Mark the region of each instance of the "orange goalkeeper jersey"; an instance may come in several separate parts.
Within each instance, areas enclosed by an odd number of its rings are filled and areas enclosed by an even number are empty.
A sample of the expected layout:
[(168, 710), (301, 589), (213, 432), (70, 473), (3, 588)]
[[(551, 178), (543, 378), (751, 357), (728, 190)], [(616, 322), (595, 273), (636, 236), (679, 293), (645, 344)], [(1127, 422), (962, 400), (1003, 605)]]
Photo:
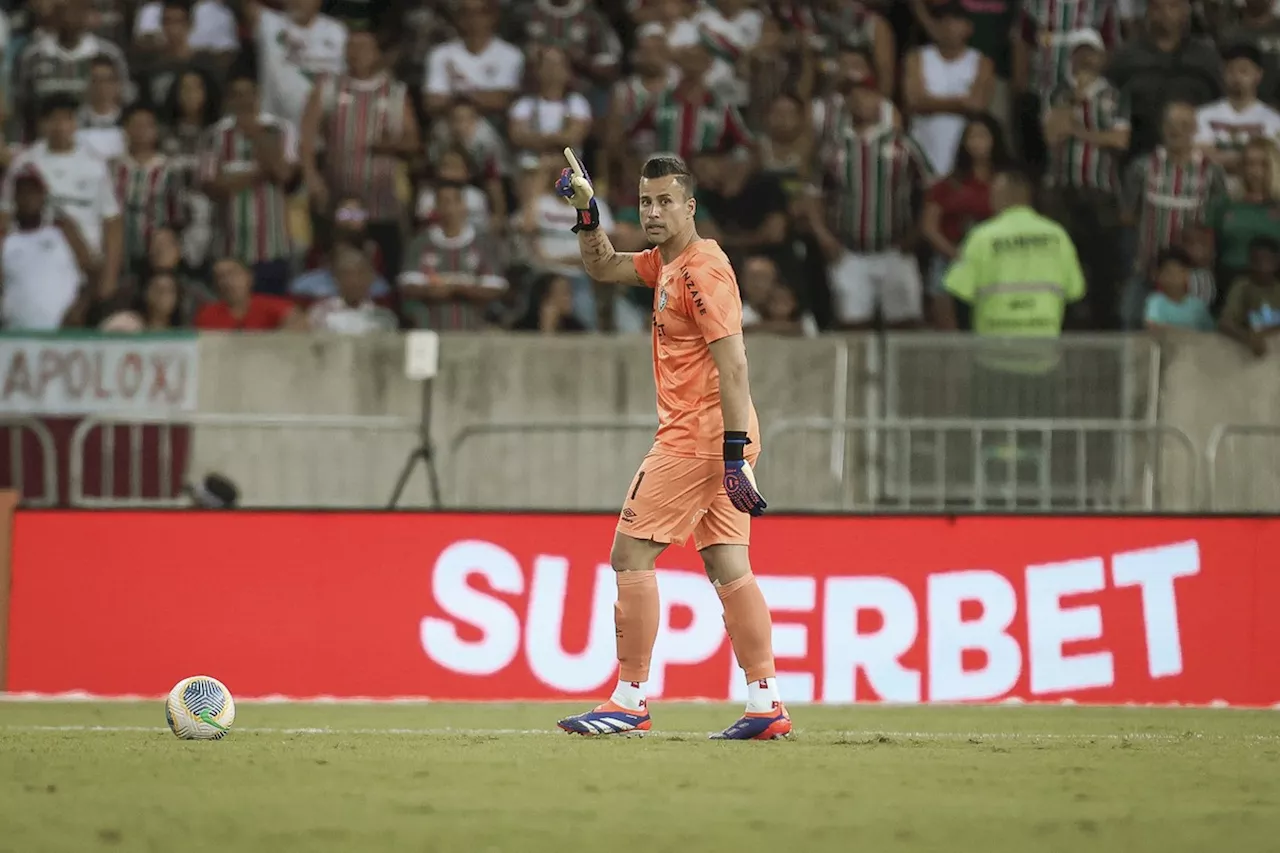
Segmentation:
[[(670, 263), (664, 263), (657, 247), (635, 255), (635, 269), (646, 285), (654, 288), (652, 343), (659, 423), (655, 447), (673, 456), (722, 459), (724, 430), (718, 371), (708, 345), (725, 337), (742, 333), (742, 306), (737, 279), (729, 261), (716, 241), (704, 238), (690, 245)], [(760, 451), (759, 425), (754, 407), (751, 403), (748, 430), (751, 455)]]

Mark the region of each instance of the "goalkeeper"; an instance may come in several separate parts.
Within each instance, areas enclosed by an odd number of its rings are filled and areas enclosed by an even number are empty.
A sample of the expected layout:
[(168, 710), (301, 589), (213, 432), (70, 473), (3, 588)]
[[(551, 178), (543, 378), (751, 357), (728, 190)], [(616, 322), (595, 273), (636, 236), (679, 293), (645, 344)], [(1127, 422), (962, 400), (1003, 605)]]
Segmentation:
[(742, 307), (736, 275), (717, 242), (699, 237), (694, 226), (694, 181), (684, 162), (675, 156), (653, 156), (642, 167), (639, 189), (640, 222), (654, 248), (638, 253), (618, 253), (601, 230), (590, 180), (571, 149), (564, 150), (569, 164), (556, 184), (557, 193), (578, 211), (576, 231), (586, 271), (595, 279), (653, 288), (653, 352), (659, 425), (654, 444), (628, 487), (610, 555), (618, 587), (615, 611), (619, 680), (610, 700), (594, 709), (559, 721), (561, 729), (585, 735), (640, 734), (652, 727), (644, 691), (660, 620), (659, 592), (654, 568), (657, 557), (672, 543), (684, 545), (691, 534), (724, 609), (724, 620), (737, 661), (745, 671), (748, 701), (744, 717), (712, 738), (740, 740), (781, 738), (791, 732), (791, 722), (777, 692), (769, 610), (750, 568), (748, 548), (751, 517), (761, 515), (766, 507), (750, 468), (759, 453), (759, 426), (749, 392), (747, 359), (742, 334)]

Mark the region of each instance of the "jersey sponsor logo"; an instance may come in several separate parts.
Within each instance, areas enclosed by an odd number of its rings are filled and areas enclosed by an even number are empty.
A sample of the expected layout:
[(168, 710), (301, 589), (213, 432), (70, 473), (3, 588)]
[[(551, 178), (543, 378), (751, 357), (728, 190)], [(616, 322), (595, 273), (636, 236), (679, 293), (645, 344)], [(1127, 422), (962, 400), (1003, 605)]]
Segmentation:
[(663, 311), (667, 307), (668, 301), (668, 293), (664, 286), (659, 289), (657, 305), (657, 311)]

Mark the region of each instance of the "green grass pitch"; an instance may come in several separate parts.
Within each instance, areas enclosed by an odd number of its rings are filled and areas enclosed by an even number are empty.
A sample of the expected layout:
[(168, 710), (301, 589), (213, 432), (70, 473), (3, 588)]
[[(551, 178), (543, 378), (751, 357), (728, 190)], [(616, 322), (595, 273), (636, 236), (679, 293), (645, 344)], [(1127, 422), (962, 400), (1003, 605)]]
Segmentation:
[(654, 704), (655, 732), (641, 740), (586, 739), (555, 732), (554, 720), (579, 706), (418, 704), (241, 704), (232, 735), (219, 742), (179, 742), (163, 726), (163, 703), (0, 702), (0, 851), (152, 851), (506, 853), (667, 853), (961, 851), (978, 853), (1280, 851), (1280, 714), (1275, 711), (1100, 709), (1065, 707), (793, 707), (797, 731), (789, 742), (709, 743), (704, 736), (737, 718), (737, 706)]

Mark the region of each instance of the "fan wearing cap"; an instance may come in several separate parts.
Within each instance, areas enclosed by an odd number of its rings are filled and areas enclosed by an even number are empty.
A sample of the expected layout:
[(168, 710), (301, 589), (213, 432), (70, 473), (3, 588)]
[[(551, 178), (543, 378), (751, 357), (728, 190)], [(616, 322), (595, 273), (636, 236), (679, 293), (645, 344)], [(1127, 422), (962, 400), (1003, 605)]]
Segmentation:
[(910, 133), (927, 155), (933, 168), (940, 174), (950, 173), (966, 122), (966, 115), (986, 111), (991, 100), (995, 80), (993, 62), (968, 44), (974, 29), (962, 6), (953, 2), (937, 7), (934, 11), (936, 43), (912, 51), (907, 57), (905, 77), (905, 107), (911, 115)]
[(909, 251), (916, 238), (920, 213), (919, 200), (934, 175), (927, 158), (918, 145), (904, 131), (882, 125), (882, 100), (874, 78), (868, 75), (851, 79), (847, 100), (849, 119), (826, 148), (822, 157), (827, 191), (825, 215), (816, 204), (808, 207), (808, 222), (826, 258), (837, 324), (844, 329), (868, 328), (879, 313), (887, 327), (913, 327), (923, 318), (923, 291), (919, 267)]
[(1227, 170), (1228, 174), (1238, 178), (1244, 147), (1251, 139), (1259, 137), (1273, 139), (1280, 135), (1280, 113), (1259, 100), (1257, 94), (1263, 75), (1263, 57), (1256, 46), (1246, 43), (1227, 46), (1222, 52), (1226, 97), (1201, 107), (1197, 112), (1198, 127), (1195, 142), (1209, 157)]
[(13, 225), (4, 236), (0, 249), (0, 328), (7, 330), (55, 330), (61, 327), (76, 302), (82, 279), (96, 271), (96, 257), (86, 244), (76, 224), (63, 214), (51, 219), (46, 208), (47, 188), (39, 170), (31, 163), (11, 171), (9, 178), (13, 194)]
[(1071, 34), (1071, 69), (1068, 78), (1051, 94), (1042, 123), (1049, 156), (1044, 199), (1054, 218), (1066, 227), (1079, 250), (1088, 281), (1087, 293), (1093, 327), (1108, 329), (1118, 328), (1116, 288), (1127, 272), (1122, 265), (1118, 213), (1119, 163), (1131, 140), (1127, 98), (1101, 74), (1107, 60), (1102, 36), (1093, 30), (1079, 30)]

